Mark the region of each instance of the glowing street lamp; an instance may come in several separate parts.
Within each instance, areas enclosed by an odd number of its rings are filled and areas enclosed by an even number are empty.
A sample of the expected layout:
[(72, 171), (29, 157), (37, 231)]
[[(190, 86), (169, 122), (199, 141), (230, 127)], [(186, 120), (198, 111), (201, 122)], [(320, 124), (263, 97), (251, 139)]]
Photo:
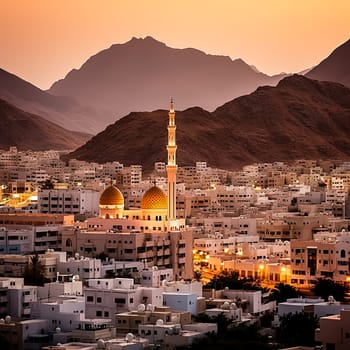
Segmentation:
[(282, 277), (284, 274), (284, 283), (286, 283), (287, 277), (287, 271), (286, 267), (282, 266), (284, 267), (281, 267), (281, 273)]
[(260, 279), (263, 279), (264, 277), (264, 266), (265, 265), (261, 264), (259, 266), (259, 273)]

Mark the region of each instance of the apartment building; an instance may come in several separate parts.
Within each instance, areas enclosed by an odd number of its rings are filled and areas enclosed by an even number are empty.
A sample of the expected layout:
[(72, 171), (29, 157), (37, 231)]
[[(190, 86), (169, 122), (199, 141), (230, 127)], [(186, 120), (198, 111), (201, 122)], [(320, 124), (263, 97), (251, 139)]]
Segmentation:
[(23, 278), (0, 277), (0, 315), (4, 317), (8, 315), (19, 318), (29, 318), (31, 311), (31, 303), (37, 301), (37, 291), (38, 287), (34, 286), (28, 286), (24, 285)]
[(82, 214), (97, 215), (99, 211), (98, 205), (100, 194), (98, 191), (83, 189), (44, 189), (38, 192), (38, 209), (41, 213), (64, 214), (69, 214), (73, 215)]
[(346, 350), (350, 348), (350, 310), (340, 310), (340, 313), (335, 315), (320, 317), (320, 328), (315, 330), (315, 340), (322, 343), (323, 349), (328, 350)]
[(291, 278), (291, 284), (308, 287), (312, 286), (318, 278), (331, 278), (335, 281), (341, 283), (345, 283), (350, 273), (349, 263), (350, 259), (350, 232), (342, 232), (332, 233), (327, 232), (315, 234), (313, 240), (291, 240), (291, 267), (292, 271)]

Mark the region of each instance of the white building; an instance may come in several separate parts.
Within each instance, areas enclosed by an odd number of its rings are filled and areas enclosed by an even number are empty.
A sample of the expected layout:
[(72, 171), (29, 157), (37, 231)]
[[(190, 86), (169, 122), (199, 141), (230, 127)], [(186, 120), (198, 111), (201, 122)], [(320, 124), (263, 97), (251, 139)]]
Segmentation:
[(38, 208), (41, 213), (54, 213), (77, 214), (84, 214), (97, 215), (99, 211), (99, 200), (100, 194), (98, 191), (83, 189), (43, 189), (38, 194)]
[(140, 271), (141, 285), (147, 287), (159, 287), (161, 286), (163, 281), (172, 281), (174, 278), (173, 273), (173, 269), (169, 268), (170, 269), (158, 269), (157, 265), (152, 267), (153, 268), (144, 269)]
[(13, 317), (21, 318), (22, 317), (29, 317), (31, 312), (31, 302), (37, 301), (37, 286), (25, 286), (23, 278), (18, 278), (4, 277), (0, 279), (0, 314), (7, 314)]
[(204, 296), (214, 305), (220, 305), (226, 302), (235, 303), (237, 307), (241, 307), (240, 305), (244, 306), (244, 311), (253, 314), (259, 314), (266, 311), (272, 311), (276, 309), (276, 302), (272, 301), (264, 300), (263, 296), (262, 291), (244, 290), (236, 290), (225, 289), (221, 290), (215, 290), (207, 291), (203, 292)]
[(61, 225), (50, 225), (36, 226), (24, 225), (12, 226), (0, 226), (0, 254), (26, 254), (34, 252), (43, 253), (48, 249), (55, 248), (55, 249), (59, 248), (59, 232), (61, 232)]
[(215, 317), (221, 314), (223, 314), (225, 317), (233, 322), (241, 322), (242, 320), (242, 308), (238, 308), (236, 304), (237, 303), (233, 303), (225, 302), (218, 308), (214, 308), (206, 309), (205, 314), (211, 317)]
[(350, 310), (350, 305), (345, 304), (335, 301), (331, 295), (326, 302), (322, 299), (296, 298), (287, 299), (287, 301), (278, 304), (278, 316), (284, 316), (290, 313), (297, 313), (306, 312), (311, 313), (318, 317), (324, 317), (324, 316), (340, 314), (341, 310)]
[(138, 335), (142, 338), (148, 339), (150, 344), (161, 346), (164, 346), (168, 349), (175, 349), (181, 347), (190, 347), (194, 341), (205, 337), (207, 333), (211, 333), (212, 332), (217, 333), (217, 325), (213, 323), (202, 323), (188, 324), (181, 326), (180, 324), (172, 323), (165, 323), (160, 319), (154, 324), (140, 324), (139, 327)]
[(71, 331), (77, 328), (80, 321), (85, 319), (85, 301), (84, 297), (79, 296), (75, 297), (71, 296), (62, 296), (53, 301), (47, 302), (39, 301), (31, 304), (31, 316), (34, 318), (40, 318), (48, 320), (48, 324), (49, 330), (55, 331), (56, 327), (60, 327), (62, 331)]
[(49, 302), (51, 300), (56, 300), (60, 296), (83, 296), (83, 286), (82, 281), (73, 278), (72, 282), (58, 282), (60, 281), (46, 283), (42, 286), (38, 286), (38, 301), (45, 301)]
[(125, 278), (106, 279), (100, 278), (102, 279), (92, 279), (88, 280), (88, 287), (86, 287), (84, 291), (86, 303), (86, 314), (87, 318), (112, 318), (115, 313), (123, 312), (132, 310), (136, 310), (137, 306), (141, 303), (141, 289), (135, 288), (133, 279)]
[(81, 256), (78, 254), (73, 258), (69, 258), (65, 261), (57, 261), (57, 270), (59, 273), (77, 275), (82, 280), (97, 278), (103, 277), (101, 268), (102, 264), (100, 259), (98, 259)]
[(350, 310), (341, 310), (340, 313), (335, 315), (322, 317), (320, 319), (320, 328), (315, 330), (315, 340), (322, 343), (323, 349), (346, 350), (350, 348)]
[(197, 300), (198, 296), (197, 293), (187, 293), (173, 292), (175, 293), (169, 292), (164, 292), (163, 295), (163, 302), (164, 306), (169, 306), (172, 310), (177, 311), (187, 311), (191, 312), (192, 315), (197, 315)]

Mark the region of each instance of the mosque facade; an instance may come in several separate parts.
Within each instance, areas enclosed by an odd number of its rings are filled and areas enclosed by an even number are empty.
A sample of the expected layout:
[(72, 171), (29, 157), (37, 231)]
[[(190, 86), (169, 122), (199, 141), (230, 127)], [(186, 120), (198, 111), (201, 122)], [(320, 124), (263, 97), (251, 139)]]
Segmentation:
[(173, 268), (175, 278), (193, 278), (193, 262), (192, 255), (193, 241), (192, 232), (185, 224), (185, 219), (176, 217), (176, 175), (177, 171), (176, 156), (176, 134), (175, 113), (173, 101), (171, 101), (169, 110), (168, 139), (167, 149), (168, 155), (167, 171), (168, 179), (168, 196), (156, 185), (149, 188), (145, 193), (141, 202), (140, 208), (124, 209), (124, 196), (118, 188), (112, 185), (106, 188), (101, 195), (99, 203), (99, 217), (90, 218), (80, 227), (65, 231), (62, 236), (62, 249), (73, 255), (77, 253), (86, 256), (97, 256), (103, 253), (116, 260), (131, 261), (142, 261), (148, 267), (156, 266), (160, 268)]

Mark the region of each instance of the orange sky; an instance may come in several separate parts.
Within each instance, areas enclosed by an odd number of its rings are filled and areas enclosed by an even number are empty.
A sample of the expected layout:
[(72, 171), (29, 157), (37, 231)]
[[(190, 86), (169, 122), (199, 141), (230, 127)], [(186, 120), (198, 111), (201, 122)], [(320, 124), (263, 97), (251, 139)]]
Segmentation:
[(123, 43), (133, 37), (143, 37), (150, 35), (172, 47), (180, 48), (193, 47), (212, 54), (227, 55), (234, 59), (239, 57), (266, 73), (273, 74), (281, 72), (296, 72), (317, 64), (336, 47), (350, 38), (350, 0), (166, 0), (0, 0), (0, 67), (13, 73), (44, 89), (48, 88), (54, 81), (63, 77), (73, 68), (79, 68), (90, 56), (115, 43)]

